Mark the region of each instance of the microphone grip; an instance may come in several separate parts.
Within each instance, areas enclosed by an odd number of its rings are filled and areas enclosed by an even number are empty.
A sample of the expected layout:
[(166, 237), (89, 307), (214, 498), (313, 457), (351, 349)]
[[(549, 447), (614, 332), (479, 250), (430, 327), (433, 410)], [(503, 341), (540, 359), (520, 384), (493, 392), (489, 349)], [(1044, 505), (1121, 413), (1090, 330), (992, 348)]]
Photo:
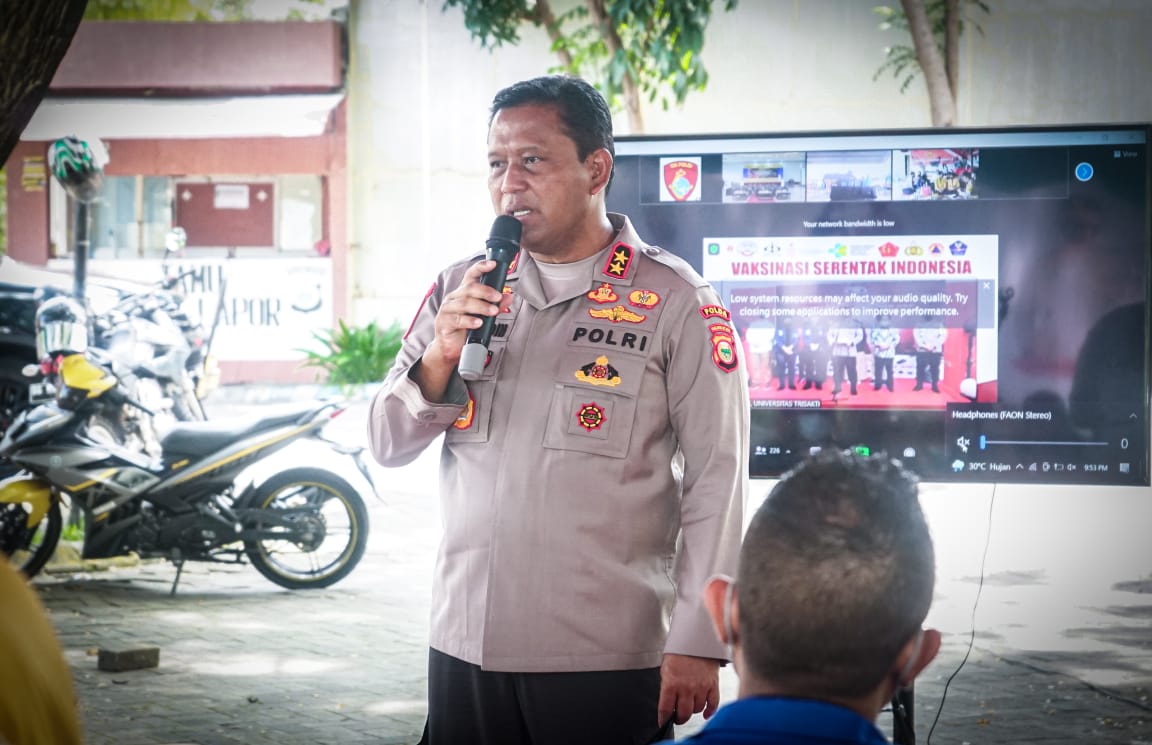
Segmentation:
[[(495, 316), (482, 316), (482, 325), (478, 328), (469, 330), (458, 366), (458, 372), (465, 381), (472, 381), (479, 379), (483, 373), (488, 353), (488, 348), (495, 325)], [(509, 267), (518, 250), (518, 246), (512, 243), (489, 241), (488, 258), (496, 262), (496, 267), (483, 276), (482, 283), (489, 287), (502, 291), (507, 278)]]

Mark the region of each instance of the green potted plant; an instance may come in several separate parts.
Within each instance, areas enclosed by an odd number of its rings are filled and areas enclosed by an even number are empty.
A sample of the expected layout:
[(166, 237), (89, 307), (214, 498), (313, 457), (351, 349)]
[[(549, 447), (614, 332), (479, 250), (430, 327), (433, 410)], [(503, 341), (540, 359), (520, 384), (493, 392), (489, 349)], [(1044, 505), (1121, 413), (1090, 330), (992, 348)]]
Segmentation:
[(302, 366), (318, 368), (326, 373), (327, 382), (345, 389), (380, 382), (391, 367), (402, 344), (403, 330), (395, 320), (388, 328), (382, 328), (374, 321), (362, 327), (351, 326), (339, 319), (337, 328), (313, 333), (313, 338), (322, 345), (322, 352), (311, 349), (300, 349), (306, 356)]

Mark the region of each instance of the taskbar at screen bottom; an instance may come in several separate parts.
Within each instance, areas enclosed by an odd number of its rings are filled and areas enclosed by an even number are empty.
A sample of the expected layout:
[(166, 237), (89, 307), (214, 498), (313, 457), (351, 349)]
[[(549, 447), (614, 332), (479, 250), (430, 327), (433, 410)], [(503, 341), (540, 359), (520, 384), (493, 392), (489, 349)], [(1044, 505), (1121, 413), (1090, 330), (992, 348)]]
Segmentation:
[(956, 404), (935, 412), (883, 411), (859, 412), (810, 412), (753, 410), (749, 475), (753, 478), (776, 479), (810, 454), (826, 448), (851, 449), (864, 455), (882, 453), (899, 460), (925, 481), (950, 482), (1149, 486), (1148, 419), (1139, 412), (1100, 410), (1100, 421), (1092, 428), (1072, 427), (1046, 412), (1018, 410), (987, 404)]

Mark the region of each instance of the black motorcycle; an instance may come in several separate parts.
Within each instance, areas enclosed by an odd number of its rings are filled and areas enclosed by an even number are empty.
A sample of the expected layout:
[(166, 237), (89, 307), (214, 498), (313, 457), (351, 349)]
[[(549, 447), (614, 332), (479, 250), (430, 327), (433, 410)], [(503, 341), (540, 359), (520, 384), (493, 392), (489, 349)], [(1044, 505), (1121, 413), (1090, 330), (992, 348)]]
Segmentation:
[(372, 479), (361, 458), (361, 448), (344, 446), (322, 437), (322, 430), (343, 408), (338, 403), (322, 401), (270, 407), (260, 418), (179, 423), (161, 439), (161, 456), (154, 459), (86, 431), (94, 411), (110, 405), (136, 406), (115, 376), (80, 353), (63, 359), (60, 374), (63, 385), (54, 400), (21, 413), (0, 442), (0, 455), (24, 470), (0, 483), (0, 551), (31, 578), (46, 565), (62, 535), (65, 504), (84, 515), (82, 558), (101, 558), (136, 553), (142, 558), (163, 557), (182, 569), (184, 561), (249, 562), (270, 581), (291, 589), (326, 587), (347, 576), (362, 558), (368, 535), (368, 515), (356, 488), (330, 470), (307, 466), (291, 467), (262, 480), (245, 483), (242, 474), (250, 466), (304, 437), (322, 441), (338, 453), (350, 455), (371, 487)]

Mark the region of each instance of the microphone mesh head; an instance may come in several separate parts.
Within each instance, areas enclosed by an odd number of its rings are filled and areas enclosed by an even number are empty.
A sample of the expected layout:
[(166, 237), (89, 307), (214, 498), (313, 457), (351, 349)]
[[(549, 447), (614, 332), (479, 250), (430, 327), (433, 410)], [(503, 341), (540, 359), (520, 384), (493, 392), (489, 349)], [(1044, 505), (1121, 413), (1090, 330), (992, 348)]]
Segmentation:
[(516, 219), (508, 215), (501, 215), (496, 217), (490, 232), (489, 240), (499, 240), (512, 242), (518, 246), (519, 244), (522, 232), (522, 224)]

